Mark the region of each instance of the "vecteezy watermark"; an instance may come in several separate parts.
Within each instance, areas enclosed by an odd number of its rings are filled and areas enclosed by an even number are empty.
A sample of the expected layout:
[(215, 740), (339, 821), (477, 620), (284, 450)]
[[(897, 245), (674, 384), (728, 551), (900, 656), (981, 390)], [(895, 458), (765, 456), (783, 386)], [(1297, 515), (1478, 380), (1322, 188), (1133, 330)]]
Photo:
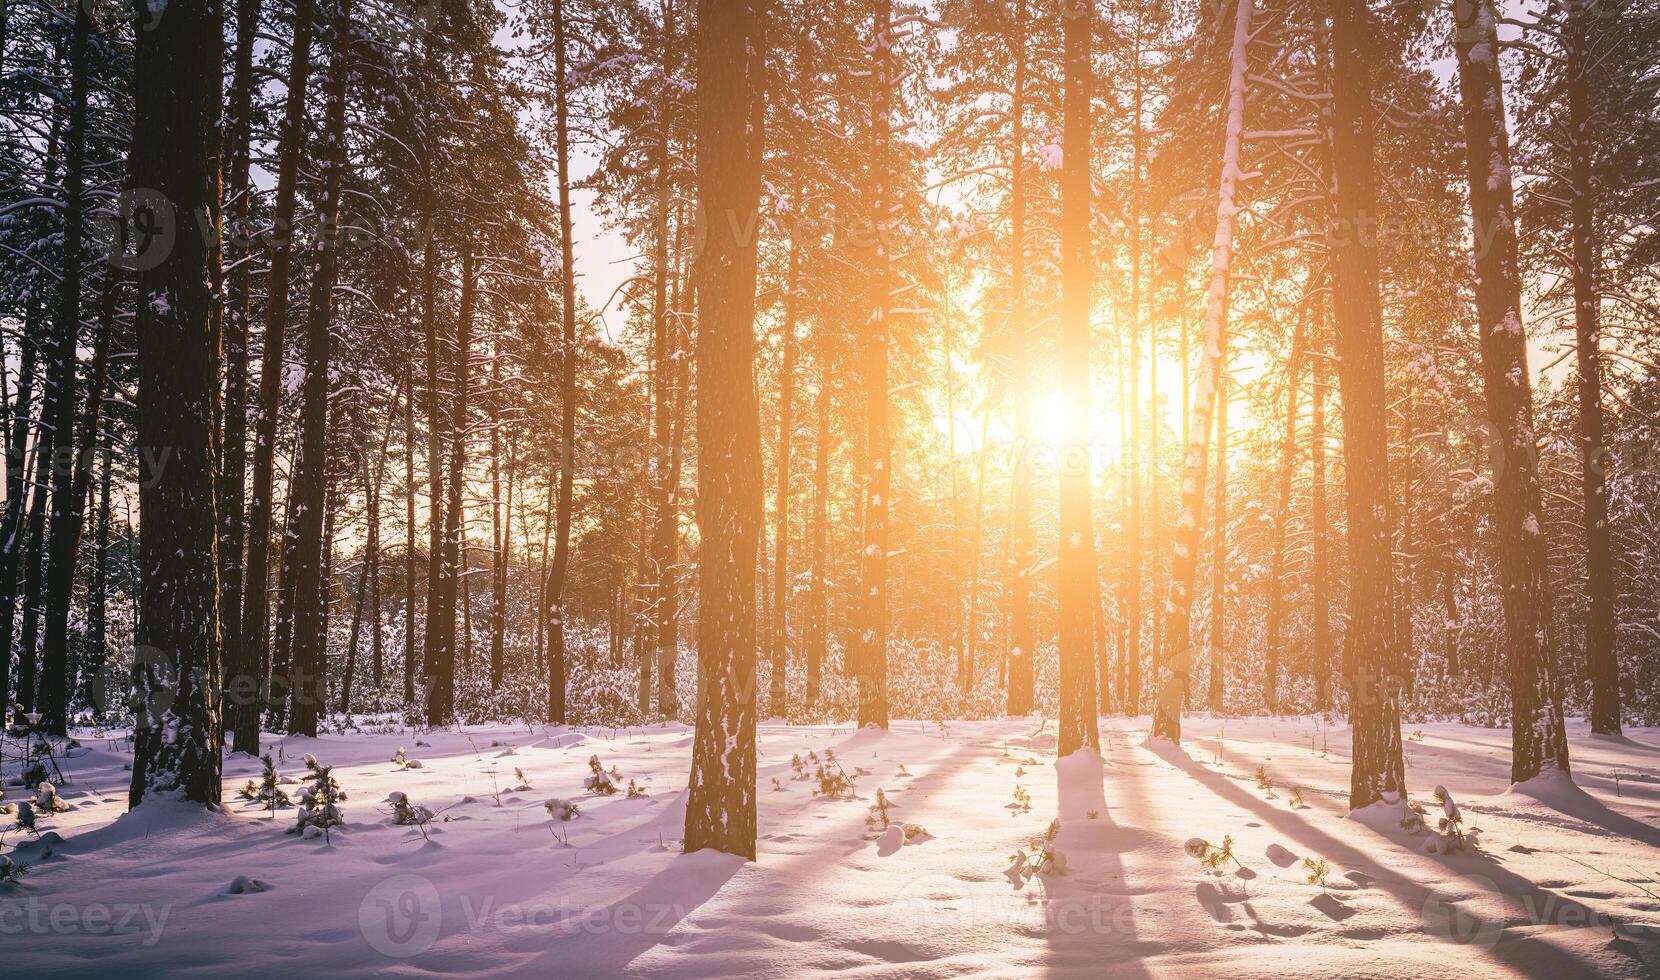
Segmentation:
[(405, 958), (417, 955), (430, 947), (440, 934), (443, 916), (439, 893), (431, 880), (417, 874), (401, 874), (383, 880), (369, 889), (360, 903), (357, 917), (360, 931), (371, 948), (388, 957)]
[(172, 907), (170, 903), (87, 903), (49, 902), (39, 896), (20, 900), (0, 900), (0, 935), (143, 935), (142, 946), (150, 947), (160, 941)]
[[(680, 903), (624, 901), (595, 907), (562, 897), (556, 902), (498, 902), (491, 896), (460, 895), (459, 902), (462, 919), (458, 925), (465, 933), (541, 931), (559, 935), (667, 935), (688, 914), (688, 907)], [(359, 904), (358, 925), (369, 947), (388, 957), (401, 959), (416, 956), (430, 948), (442, 932), (444, 917), (441, 898), (435, 883), (420, 874), (402, 873), (373, 884)]]

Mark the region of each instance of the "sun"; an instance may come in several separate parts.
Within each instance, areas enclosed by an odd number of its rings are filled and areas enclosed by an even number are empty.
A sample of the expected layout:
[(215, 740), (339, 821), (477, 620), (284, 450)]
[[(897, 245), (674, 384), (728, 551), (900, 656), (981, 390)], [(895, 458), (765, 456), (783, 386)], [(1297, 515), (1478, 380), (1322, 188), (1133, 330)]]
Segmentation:
[(1070, 400), (1057, 391), (1037, 395), (1032, 407), (1032, 436), (1035, 441), (1051, 445), (1059, 445), (1068, 439), (1075, 427)]

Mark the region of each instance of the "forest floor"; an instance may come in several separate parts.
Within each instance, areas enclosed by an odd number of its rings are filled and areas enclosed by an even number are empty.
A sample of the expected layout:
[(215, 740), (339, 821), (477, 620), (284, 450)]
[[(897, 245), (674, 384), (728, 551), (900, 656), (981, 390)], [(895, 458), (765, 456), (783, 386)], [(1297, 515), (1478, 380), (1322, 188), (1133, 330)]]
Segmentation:
[[(1593, 738), (1580, 723), (1570, 730), (1577, 784), (1508, 785), (1508, 732), (1442, 724), (1408, 726), (1405, 743), (1412, 794), (1437, 818), (1432, 788), (1444, 784), (1480, 837), (1465, 853), (1426, 853), (1430, 833), (1408, 834), (1397, 810), (1346, 816), (1349, 731), (1311, 718), (1189, 720), (1183, 749), (1146, 743), (1145, 719), (1104, 720), (1101, 756), (1055, 761), (1053, 731), (1030, 720), (896, 723), (890, 731), (761, 724), (758, 861), (679, 851), (692, 733), (679, 725), (621, 731), (474, 727), (461, 731), (266, 739), (283, 776), (301, 777), (306, 752), (330, 766), (346, 793), (345, 827), (313, 840), (287, 834), (296, 811), (264, 812), (234, 795), (261, 767), (243, 756), (227, 762), (224, 814), (164, 802), (124, 814), (130, 756), (120, 741), (82, 735), (60, 792), (68, 811), (40, 816), (41, 838), (8, 828), (5, 850), (29, 871), (17, 884), (0, 884), (0, 965), (9, 977), (254, 976), (799, 977), (833, 973), (872, 977), (1180, 975), (1366, 977), (1660, 975), (1660, 731), (1634, 729), (1626, 739)], [(824, 798), (790, 764), (810, 753), (855, 777), (851, 798)], [(1054, 819), (1065, 873), (1014, 871), (1015, 851), (1037, 854)], [(582, 789), (591, 754), (646, 794), (599, 796)], [(1210, 872), (1183, 847), (1192, 837), (1231, 842), (1236, 861)], [(438, 813), (426, 832), (391, 822), (392, 790)], [(880, 788), (895, 826), (921, 825), (920, 835), (866, 823)], [(579, 804), (575, 820), (551, 819), (545, 802), (557, 796)], [(1325, 886), (1310, 882), (1304, 858), (1328, 862)], [(388, 762), (401, 745), (420, 769)]]

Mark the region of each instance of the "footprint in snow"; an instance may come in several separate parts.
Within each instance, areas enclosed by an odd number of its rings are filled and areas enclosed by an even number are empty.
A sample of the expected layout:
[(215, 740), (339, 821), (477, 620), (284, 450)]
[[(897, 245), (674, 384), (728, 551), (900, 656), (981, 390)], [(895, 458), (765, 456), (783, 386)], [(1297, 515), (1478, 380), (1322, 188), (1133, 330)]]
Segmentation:
[(1268, 846), (1265, 852), (1265, 856), (1278, 867), (1283, 868), (1289, 867), (1298, 860), (1298, 856), (1284, 847), (1276, 843)]

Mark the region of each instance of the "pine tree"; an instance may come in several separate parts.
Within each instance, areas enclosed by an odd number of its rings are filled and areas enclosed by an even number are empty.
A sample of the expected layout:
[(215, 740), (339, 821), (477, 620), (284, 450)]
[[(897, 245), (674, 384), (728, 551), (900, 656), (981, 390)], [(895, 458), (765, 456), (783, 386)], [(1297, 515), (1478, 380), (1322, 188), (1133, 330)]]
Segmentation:
[(700, 692), (685, 829), (685, 851), (713, 848), (754, 860), (756, 850), (755, 719), (754, 686), (757, 637), (755, 585), (762, 521), (759, 418), (751, 379), (754, 358), (755, 244), (739, 230), (752, 227), (760, 197), (767, 24), (766, 0), (699, 0), (697, 55), (697, 183), (699, 204), (705, 214), (731, 216), (730, 224), (712, 223), (695, 271), (699, 309), (697, 350), (699, 467), (698, 520), (702, 541), (698, 628)]
[(1399, 722), (1398, 666), (1393, 657), (1391, 537), (1387, 523), (1389, 491), (1387, 413), (1383, 381), (1384, 355), (1375, 239), (1359, 234), (1363, 222), (1376, 212), (1371, 53), (1372, 17), (1363, 0), (1331, 0), (1333, 201), (1333, 223), (1330, 229), (1333, 307), (1342, 411), (1349, 556), (1349, 615), (1344, 662), (1353, 737), (1350, 807), (1356, 810), (1381, 801), (1401, 802), (1405, 793)]
[(1064, 757), (1079, 749), (1098, 750), (1100, 741), (1096, 719), (1096, 672), (1093, 660), (1093, 619), (1097, 574), (1090, 487), (1090, 410), (1091, 212), (1090, 162), (1093, 72), (1091, 61), (1091, 35), (1096, 24), (1092, 5), (1084, 0), (1067, 0), (1062, 13), (1064, 40), (1064, 79), (1061, 202), (1062, 319), (1060, 345), (1064, 396), (1067, 400), (1067, 438), (1063, 444), (1060, 479), (1059, 606), (1060, 706), (1058, 754)]
[(1522, 317), (1508, 131), (1499, 65), (1498, 13), (1493, 0), (1461, 0), (1455, 11), (1455, 37), (1475, 244), (1475, 297), (1487, 409), (1502, 456), (1495, 472), (1494, 500), (1510, 679), (1513, 782), (1523, 782), (1549, 769), (1568, 772), (1568, 753), (1561, 705), (1546, 631), (1550, 608), (1531, 385)]
[(215, 123), (221, 110), (222, 21), (219, 5), (208, 0), (183, 0), (169, 5), (166, 16), (138, 31), (135, 67), (135, 120), (130, 177), (133, 188), (155, 188), (171, 206), (174, 238), (167, 259), (138, 275), (139, 447), (153, 458), (170, 460), (140, 487), (140, 612), (136, 643), (157, 652), (134, 665), (140, 705), (129, 803), (136, 807), (151, 793), (177, 792), (182, 799), (215, 807), (220, 802), (220, 671), (214, 413), (218, 363), (210, 287), (217, 246), (217, 224), (206, 237), (185, 231), (196, 213), (217, 215), (220, 139)]

